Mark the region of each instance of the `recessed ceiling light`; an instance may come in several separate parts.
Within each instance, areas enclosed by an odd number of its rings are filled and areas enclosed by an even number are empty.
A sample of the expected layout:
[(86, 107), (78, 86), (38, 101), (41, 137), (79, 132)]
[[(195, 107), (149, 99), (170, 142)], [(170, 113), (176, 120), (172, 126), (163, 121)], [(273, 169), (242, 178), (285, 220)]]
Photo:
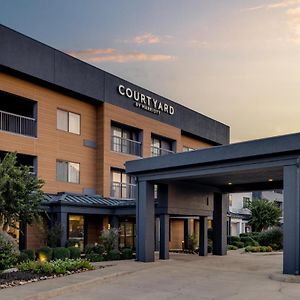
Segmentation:
[(274, 180), (271, 178), (269, 178), (268, 181), (271, 182)]
[(232, 182), (229, 182), (228, 185), (232, 185)]

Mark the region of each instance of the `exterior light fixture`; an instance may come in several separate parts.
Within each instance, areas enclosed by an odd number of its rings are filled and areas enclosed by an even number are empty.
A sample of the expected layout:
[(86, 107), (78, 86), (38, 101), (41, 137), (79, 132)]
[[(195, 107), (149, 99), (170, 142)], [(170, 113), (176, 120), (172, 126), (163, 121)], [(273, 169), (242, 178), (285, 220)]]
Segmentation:
[(232, 185), (232, 182), (229, 182), (228, 185)]
[(270, 182), (272, 182), (274, 180), (271, 178), (267, 180)]

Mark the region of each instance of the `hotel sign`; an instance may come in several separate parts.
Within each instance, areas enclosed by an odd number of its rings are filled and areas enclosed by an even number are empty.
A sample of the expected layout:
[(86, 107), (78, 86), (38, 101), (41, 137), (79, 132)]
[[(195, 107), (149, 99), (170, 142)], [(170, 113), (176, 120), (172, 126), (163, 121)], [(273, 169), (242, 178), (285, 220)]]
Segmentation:
[(118, 86), (118, 91), (120, 95), (124, 96), (134, 101), (134, 106), (148, 111), (158, 115), (162, 112), (170, 115), (174, 115), (175, 111), (174, 107), (165, 103), (158, 101), (158, 100), (130, 88), (126, 88), (123, 84)]

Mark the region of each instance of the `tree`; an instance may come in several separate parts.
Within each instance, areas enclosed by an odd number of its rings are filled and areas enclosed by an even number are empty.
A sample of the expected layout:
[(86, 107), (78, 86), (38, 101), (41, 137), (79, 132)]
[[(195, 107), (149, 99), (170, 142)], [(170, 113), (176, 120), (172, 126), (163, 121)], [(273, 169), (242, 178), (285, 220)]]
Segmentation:
[(255, 199), (253, 200), (252, 200), (248, 207), (251, 212), (251, 214), (250, 219), (248, 223), (252, 226), (252, 231), (255, 231), (260, 232), (269, 228), (269, 227), (278, 225), (280, 220), (281, 212), (280, 208), (276, 205), (276, 203), (269, 201), (266, 199)]
[(43, 193), (41, 189), (44, 183), (42, 180), (33, 175), (29, 166), (19, 166), (17, 162), (17, 153), (7, 153), (4, 158), (0, 163), (0, 230), (8, 232), (10, 227), (16, 227), (17, 222), (23, 222), (26, 224), (31, 224), (35, 218), (39, 216), (39, 210), (43, 197)]

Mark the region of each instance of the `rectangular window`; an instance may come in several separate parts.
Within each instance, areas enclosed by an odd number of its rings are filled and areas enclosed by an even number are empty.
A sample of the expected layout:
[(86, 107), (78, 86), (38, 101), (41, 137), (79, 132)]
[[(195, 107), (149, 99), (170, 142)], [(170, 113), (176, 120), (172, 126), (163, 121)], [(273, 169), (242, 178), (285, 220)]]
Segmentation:
[(57, 178), (58, 181), (62, 181), (72, 183), (79, 183), (80, 181), (80, 164), (78, 163), (63, 161), (58, 160), (56, 164), (56, 168)]
[(80, 115), (75, 113), (69, 112), (63, 110), (57, 109), (57, 129), (80, 135)]
[(194, 151), (197, 149), (187, 146), (183, 146), (183, 152), (187, 152)]
[(83, 251), (84, 245), (84, 216), (80, 215), (69, 215), (69, 222), (68, 227), (69, 229), (68, 234), (68, 238), (72, 240), (78, 244), (76, 245), (75, 243), (75, 246), (80, 248), (81, 251)]
[(151, 155), (152, 157), (165, 155), (170, 154), (175, 152), (173, 151), (172, 150), (172, 141), (160, 137), (152, 136), (151, 151)]
[(248, 197), (243, 197), (243, 208), (248, 208), (251, 202), (250, 198)]
[(138, 139), (138, 132), (135, 130), (131, 130), (127, 128), (124, 128), (116, 126), (112, 126), (111, 128), (112, 138), (111, 150), (117, 152), (118, 152), (139, 156), (141, 156), (141, 143)]
[(116, 198), (134, 199), (135, 197), (135, 188), (136, 186), (135, 181), (135, 177), (127, 175), (124, 170), (116, 169), (112, 169), (111, 172), (111, 197)]

